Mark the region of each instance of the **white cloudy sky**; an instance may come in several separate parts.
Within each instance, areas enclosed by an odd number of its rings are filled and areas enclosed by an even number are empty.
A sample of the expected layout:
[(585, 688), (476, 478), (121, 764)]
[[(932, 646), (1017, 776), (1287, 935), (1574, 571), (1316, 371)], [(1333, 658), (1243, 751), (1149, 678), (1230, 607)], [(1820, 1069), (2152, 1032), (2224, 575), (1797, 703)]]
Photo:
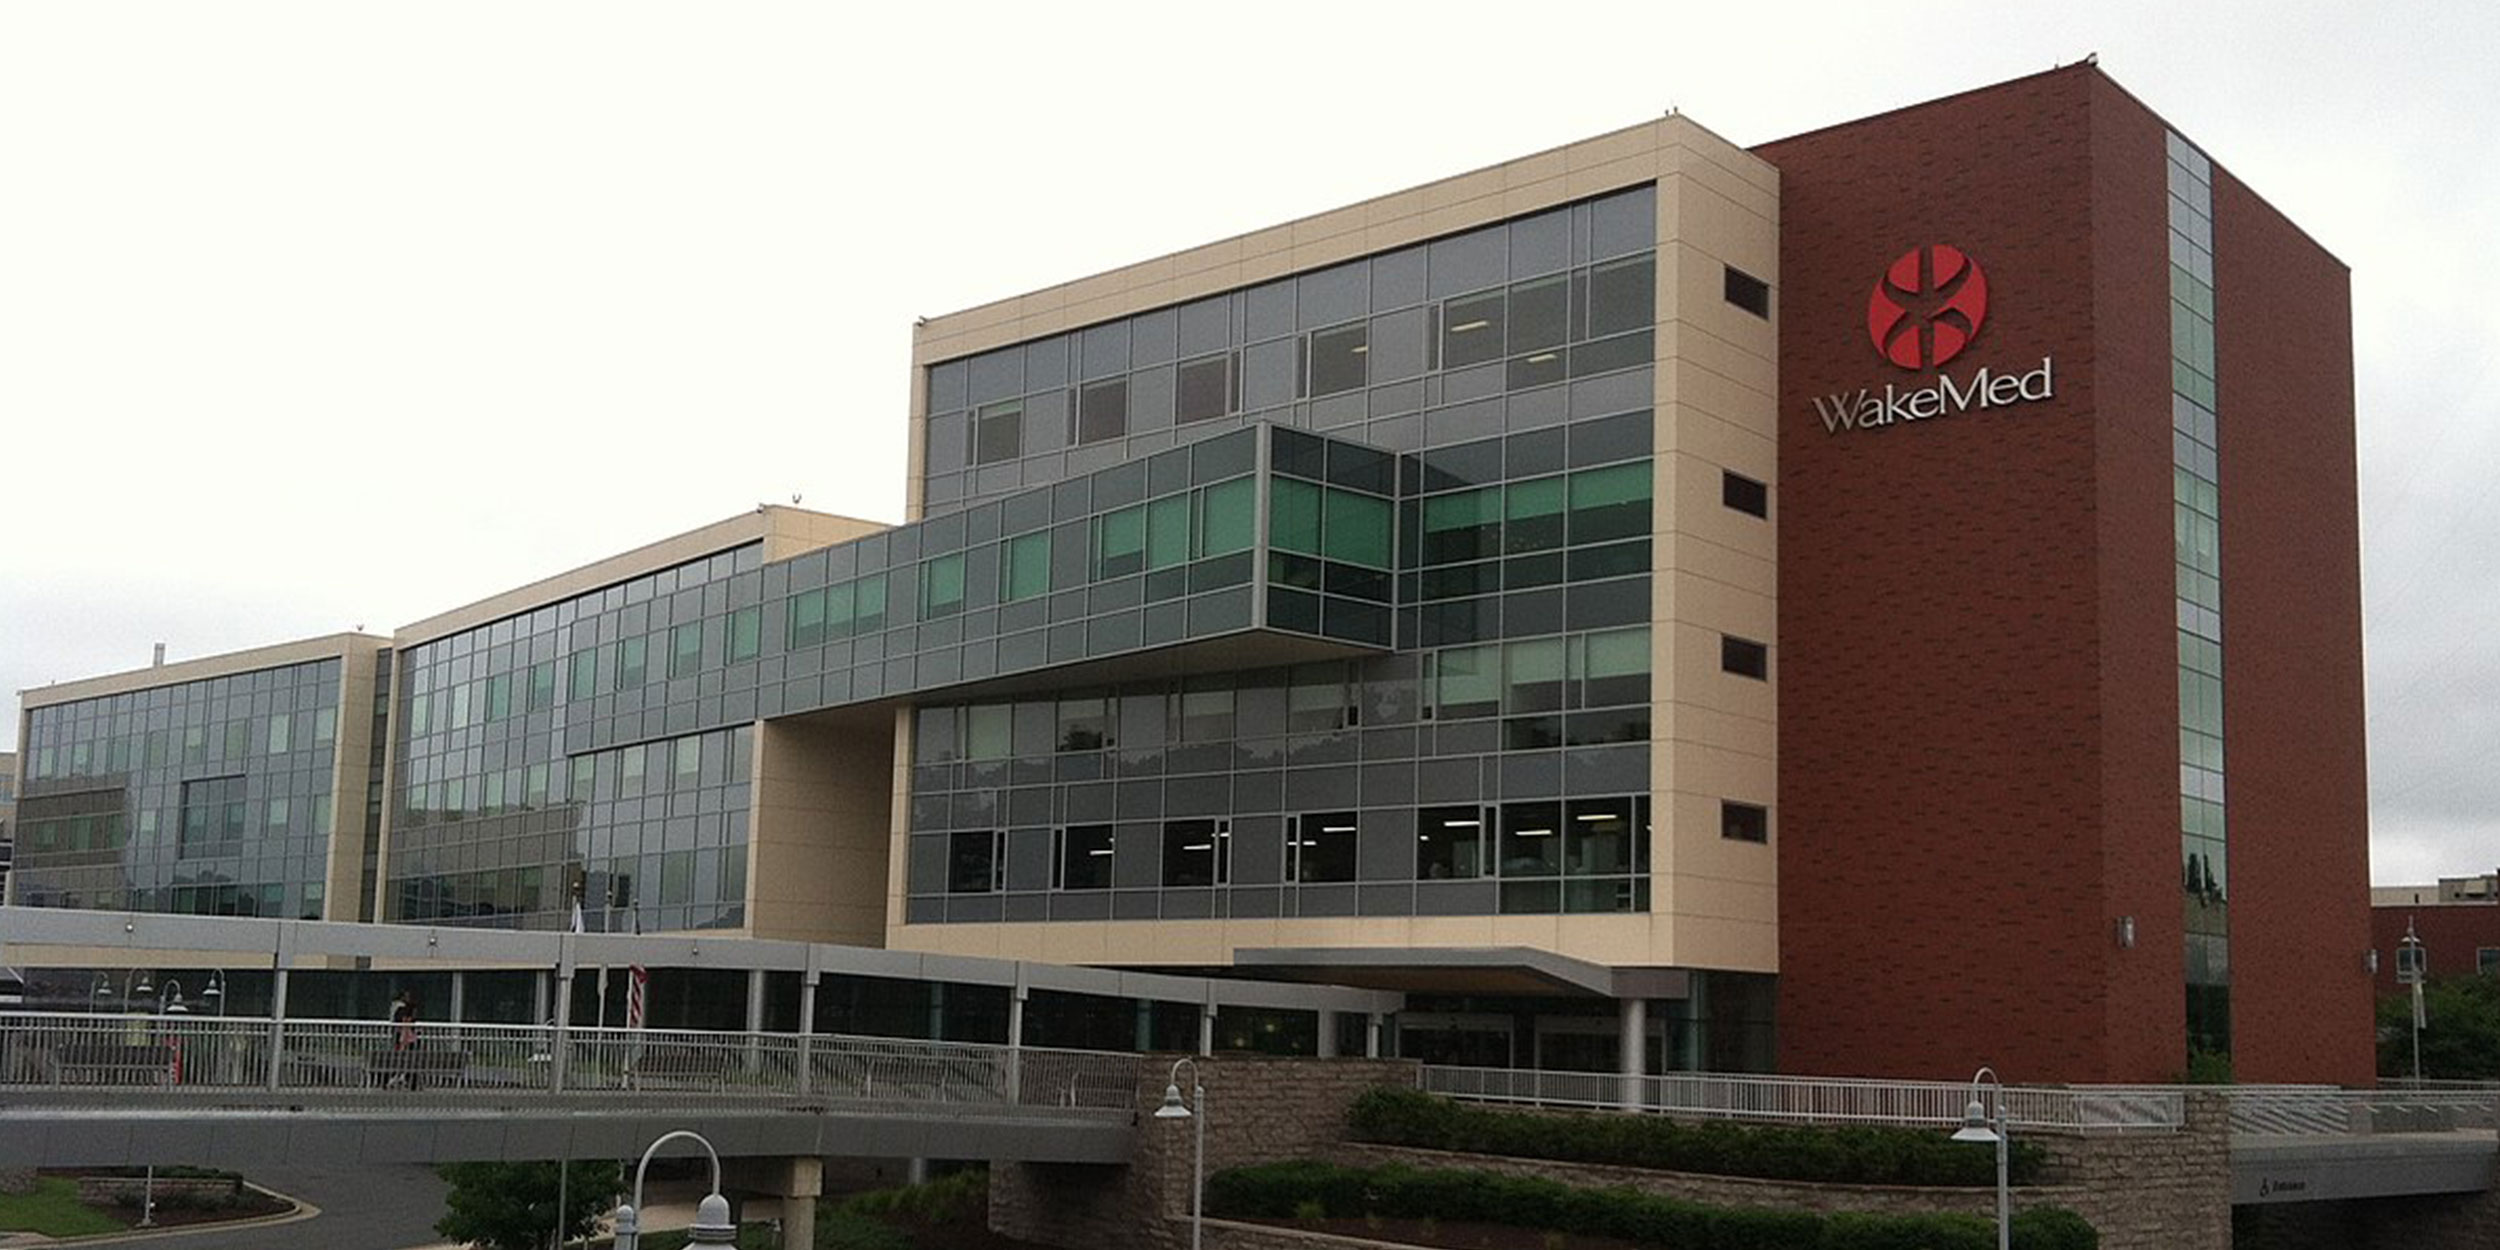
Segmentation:
[(0, 549), (0, 690), (142, 665), (159, 639), (179, 658), (360, 625), (377, 630), (771, 499), (888, 520), (899, 516), (910, 321), (1629, 124), (1673, 105), (1745, 145), (2051, 66), (2089, 54), (2355, 268), (2377, 879), (2396, 882), (2500, 866), (2500, 546), (2491, 470), (2500, 459), (2500, 231), (2500, 111), (2491, 107), (2500, 8), (2483, 1), (1858, 5), (1607, 3), (912, 4), (182, 3), (19, 0), (0, 6), (0, 497), (14, 533)]

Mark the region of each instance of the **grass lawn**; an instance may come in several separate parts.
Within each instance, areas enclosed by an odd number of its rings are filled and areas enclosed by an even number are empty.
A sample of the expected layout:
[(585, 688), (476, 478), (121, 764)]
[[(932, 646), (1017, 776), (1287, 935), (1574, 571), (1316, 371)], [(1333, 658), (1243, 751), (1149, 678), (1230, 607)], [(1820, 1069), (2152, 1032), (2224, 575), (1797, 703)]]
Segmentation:
[(32, 1194), (0, 1195), (0, 1231), (30, 1231), (58, 1238), (120, 1231), (128, 1227), (123, 1222), (77, 1202), (75, 1180), (57, 1177), (40, 1177)]

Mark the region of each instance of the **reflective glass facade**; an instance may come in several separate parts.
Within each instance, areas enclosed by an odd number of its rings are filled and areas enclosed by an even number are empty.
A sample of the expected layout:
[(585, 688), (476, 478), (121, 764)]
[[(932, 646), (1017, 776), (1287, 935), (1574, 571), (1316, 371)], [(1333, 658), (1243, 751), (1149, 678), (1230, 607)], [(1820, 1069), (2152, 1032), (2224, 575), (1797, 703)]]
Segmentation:
[(2207, 158), (2175, 133), (2167, 136), (2167, 163), (2173, 357), (2175, 579), (2177, 602), (2182, 869), (2186, 916), (2187, 1031), (2191, 1052), (2230, 1053), (2229, 881), (2224, 788), (2222, 582), (2219, 549), (2219, 496), (2211, 166)]
[[(1166, 447), (1221, 448), (1238, 424), (1270, 429), (1255, 506), (1261, 627), (1372, 645), (1385, 654), (1020, 690), (1012, 697), (921, 701), (914, 720), (906, 923), (1238, 917), (1634, 912), (1649, 910), (1651, 597), (1654, 189), (1643, 187), (1351, 263), (930, 368), (928, 507), (941, 519), (1016, 489), (1104, 476), (1090, 467)], [(1183, 505), (1104, 508), (1070, 512), (1059, 533), (1148, 584), (1184, 550)], [(1012, 551), (994, 573), (968, 572), (1019, 585)]]
[[(327, 897), (332, 835), (340, 819), (336, 794), (343, 659), (280, 666), (30, 709), (15, 861), (15, 902), (35, 906), (320, 919), (356, 917), (352, 901)], [(348, 829), (362, 829), (361, 790), (349, 797)]]

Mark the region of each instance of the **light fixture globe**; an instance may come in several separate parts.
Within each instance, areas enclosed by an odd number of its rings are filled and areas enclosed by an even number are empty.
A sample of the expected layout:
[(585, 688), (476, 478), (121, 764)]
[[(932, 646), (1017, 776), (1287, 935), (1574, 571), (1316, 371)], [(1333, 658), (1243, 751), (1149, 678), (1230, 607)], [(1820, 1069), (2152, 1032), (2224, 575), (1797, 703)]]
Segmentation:
[(1192, 1113), (1184, 1103), (1177, 1082), (1168, 1084), (1162, 1104), (1154, 1114), (1155, 1118), (1164, 1119), (1190, 1118)]
[(690, 1231), (688, 1250), (734, 1250), (737, 1238), (737, 1228), (731, 1219), (729, 1204), (724, 1196), (716, 1192), (707, 1195), (699, 1202)]

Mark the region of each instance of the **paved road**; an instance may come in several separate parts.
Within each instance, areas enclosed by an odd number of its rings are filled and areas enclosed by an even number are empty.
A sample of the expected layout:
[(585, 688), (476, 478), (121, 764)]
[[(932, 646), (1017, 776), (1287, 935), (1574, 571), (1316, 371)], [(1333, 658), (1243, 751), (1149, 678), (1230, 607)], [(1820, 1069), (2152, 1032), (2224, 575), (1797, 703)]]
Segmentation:
[(162, 1250), (392, 1250), (442, 1241), (431, 1225), (443, 1214), (444, 1183), (428, 1167), (415, 1165), (326, 1168), (253, 1169), (245, 1174), (252, 1182), (308, 1202), (323, 1212), (314, 1218), (271, 1226), (116, 1240), (107, 1243)]

